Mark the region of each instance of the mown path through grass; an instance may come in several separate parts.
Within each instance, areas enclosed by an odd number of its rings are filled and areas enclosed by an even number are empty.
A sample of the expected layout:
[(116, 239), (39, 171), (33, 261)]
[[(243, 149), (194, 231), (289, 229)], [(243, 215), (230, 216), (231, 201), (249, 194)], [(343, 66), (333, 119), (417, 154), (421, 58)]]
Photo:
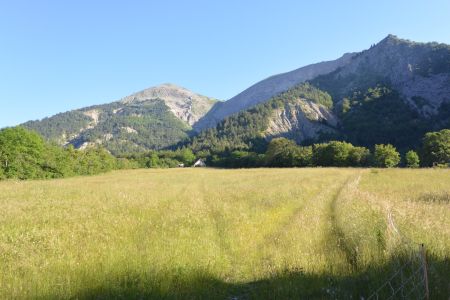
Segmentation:
[(360, 179), (361, 175), (360, 173), (355, 176), (349, 176), (347, 180), (336, 192), (331, 198), (329, 209), (329, 216), (331, 224), (329, 231), (325, 236), (329, 235), (332, 240), (335, 244), (337, 252), (338, 250), (345, 257), (345, 261), (349, 268), (353, 271), (357, 271), (357, 251), (347, 240), (345, 233), (338, 223), (336, 218), (336, 209), (337, 203), (343, 192), (351, 186), (351, 188), (356, 189)]

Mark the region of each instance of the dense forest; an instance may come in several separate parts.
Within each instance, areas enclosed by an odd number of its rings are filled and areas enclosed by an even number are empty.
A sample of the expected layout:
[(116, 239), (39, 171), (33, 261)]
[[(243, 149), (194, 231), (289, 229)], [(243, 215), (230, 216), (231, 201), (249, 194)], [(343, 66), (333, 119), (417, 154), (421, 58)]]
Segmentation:
[(217, 154), (237, 150), (260, 152), (265, 152), (268, 142), (265, 132), (269, 123), (269, 119), (275, 109), (283, 108), (287, 104), (294, 103), (299, 99), (307, 99), (324, 107), (331, 109), (333, 105), (331, 96), (327, 93), (320, 90), (308, 83), (304, 83), (298, 85), (291, 89), (272, 98), (268, 101), (257, 105), (247, 110), (228, 117), (218, 123), (216, 127), (205, 130), (192, 138), (187, 145), (195, 151), (205, 154)]
[(342, 100), (339, 113), (341, 118), (341, 132), (344, 139), (358, 145), (368, 146), (380, 143), (390, 143), (403, 150), (413, 147), (419, 146), (421, 137), (428, 131), (432, 129), (429, 120), (425, 120), (420, 117), (418, 112), (414, 110), (402, 100), (397, 92), (386, 86), (377, 85), (379, 86), (362, 91), (355, 92), (349, 97)]
[(21, 127), (4, 129), (0, 131), (0, 179), (25, 179), (58, 178), (80, 175), (91, 175), (118, 169), (143, 168), (166, 168), (184, 166), (191, 166), (197, 158), (203, 158), (211, 166), (229, 168), (271, 167), (377, 167), (393, 167), (402, 166), (414, 168), (421, 166), (426, 167), (436, 166), (443, 167), (450, 167), (450, 129), (445, 129), (438, 132), (428, 132), (423, 138), (423, 143), (418, 152), (411, 150), (406, 153), (403, 158), (393, 145), (376, 144), (373, 149), (356, 146), (346, 142), (336, 141), (315, 144), (308, 146), (299, 146), (294, 141), (283, 138), (276, 138), (271, 140), (262, 151), (256, 152), (244, 150), (225, 150), (221, 152), (209, 153), (202, 151), (195, 152), (191, 149), (185, 147), (174, 150), (151, 151), (140, 153), (128, 154), (115, 157), (102, 147), (93, 147), (82, 150), (76, 150), (71, 145), (64, 148), (47, 142), (38, 134)]
[[(119, 111), (115, 105), (89, 107), (89, 111), (101, 111), (99, 118), (105, 119), (96, 125), (84, 130), (75, 143), (85, 145), (84, 150), (76, 149), (71, 143), (63, 147), (50, 137), (61, 131), (69, 134), (89, 125), (92, 119), (82, 112), (75, 111), (70, 114), (72, 122), (64, 122), (65, 116), (56, 115), (62, 122), (51, 122), (52, 128), (45, 137), (23, 127), (7, 128), (0, 131), (0, 178), (34, 179), (39, 178), (58, 178), (71, 176), (96, 174), (116, 169), (131, 168), (166, 168), (192, 165), (196, 159), (202, 158), (210, 166), (228, 168), (271, 167), (395, 167), (399, 166), (414, 167), (447, 166), (450, 162), (450, 130), (433, 131), (432, 123), (426, 122), (387, 84), (381, 84), (365, 89), (353, 89), (351, 94), (343, 97), (329, 85), (326, 92), (314, 86), (321, 84), (319, 80), (314, 83), (303, 83), (265, 102), (226, 118), (213, 127), (189, 138), (189, 128), (169, 112), (163, 101), (149, 101), (135, 106), (131, 105)], [(339, 116), (340, 120), (333, 133), (323, 133), (313, 140), (305, 140), (298, 146), (295, 141), (284, 138), (274, 138), (267, 135), (269, 121), (275, 110), (291, 105), (300, 99), (306, 99)], [(450, 115), (450, 109), (442, 109), (438, 117), (442, 119)], [(120, 138), (112, 139), (104, 136), (104, 131)], [(156, 150), (146, 150), (156, 145)], [(45, 121), (40, 123), (48, 126)]]
[(410, 150), (420, 151), (424, 134), (450, 128), (449, 82), (450, 78), (450, 45), (434, 43), (417, 43), (391, 35), (364, 51), (348, 54), (337, 60), (308, 66), (293, 71), (268, 78), (250, 87), (242, 93), (226, 102), (216, 103), (210, 99), (171, 84), (166, 84), (144, 90), (112, 103), (88, 107), (60, 114), (38, 121), (26, 122), (23, 127), (39, 132), (49, 142), (65, 146), (69, 144), (82, 149), (100, 145), (116, 157), (124, 157), (185, 147), (191, 149), (197, 156), (210, 159), (225, 157), (236, 151), (264, 154), (272, 138), (283, 137), (291, 139), (304, 146), (336, 141), (346, 142), (358, 147), (363, 147), (373, 150), (376, 144), (392, 144), (403, 156)]
[[(237, 150), (260, 152), (266, 149), (270, 137), (265, 134), (269, 124), (269, 120), (275, 109), (282, 109), (286, 104), (291, 103), (298, 99), (306, 99), (322, 105), (340, 119), (333, 131), (320, 133), (313, 139), (304, 139), (301, 143), (305, 145), (334, 140), (346, 141), (355, 145), (369, 148), (377, 144), (393, 144), (400, 152), (405, 153), (410, 149), (415, 149), (420, 147), (422, 137), (428, 132), (450, 127), (450, 105), (445, 103), (440, 106), (438, 114), (425, 118), (402, 98), (399, 93), (388, 84), (377, 84), (373, 87), (363, 88), (354, 88), (348, 95), (331, 97), (330, 94), (340, 94), (331, 88), (326, 92), (316, 87), (311, 83), (304, 83), (275, 97), (264, 103), (259, 104), (247, 110), (228, 117), (218, 123), (216, 127), (205, 130), (191, 139), (189, 146), (196, 152), (204, 152), (208, 154), (215, 154)], [(413, 98), (419, 103), (420, 99)], [(314, 84), (320, 84), (319, 80)]]
[[(60, 144), (72, 144), (77, 148), (83, 145), (100, 144), (114, 155), (120, 155), (132, 152), (142, 152), (152, 149), (163, 149), (189, 137), (190, 127), (171, 113), (162, 99), (152, 99), (134, 104), (124, 105), (118, 102), (102, 105), (93, 106), (82, 109), (59, 114), (41, 121), (32, 121), (25, 123), (23, 127), (39, 132), (48, 141)], [(95, 115), (96, 119), (88, 116)]]

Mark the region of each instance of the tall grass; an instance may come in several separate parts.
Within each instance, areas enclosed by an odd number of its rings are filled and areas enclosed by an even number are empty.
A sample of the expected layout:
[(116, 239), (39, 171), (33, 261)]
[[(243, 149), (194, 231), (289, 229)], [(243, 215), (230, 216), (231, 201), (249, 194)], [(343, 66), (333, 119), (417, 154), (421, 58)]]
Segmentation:
[(231, 298), (353, 298), (370, 294), (392, 271), (398, 241), (389, 231), (386, 220), (387, 212), (392, 214), (399, 229), (413, 243), (425, 242), (430, 252), (430, 283), (434, 298), (446, 299), (449, 295), (450, 253), (450, 207), (447, 201), (423, 201), (421, 197), (430, 193), (444, 193), (450, 191), (450, 173), (444, 170), (382, 170), (375, 172), (352, 169), (267, 169), (247, 170), (172, 169), (168, 170), (135, 170), (115, 172), (101, 176), (48, 181), (0, 182), (0, 298), (82, 299), (137, 298), (171, 299), (204, 298), (226, 299)]

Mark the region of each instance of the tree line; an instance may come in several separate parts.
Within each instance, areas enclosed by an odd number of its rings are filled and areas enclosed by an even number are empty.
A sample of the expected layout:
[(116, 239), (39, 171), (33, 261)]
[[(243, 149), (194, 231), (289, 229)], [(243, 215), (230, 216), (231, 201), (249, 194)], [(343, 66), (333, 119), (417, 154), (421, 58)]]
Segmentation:
[(90, 147), (83, 150), (76, 149), (71, 145), (64, 147), (46, 141), (36, 132), (20, 127), (0, 129), (0, 179), (40, 179), (69, 177), (79, 175), (93, 175), (119, 169), (176, 167), (181, 164), (192, 165), (195, 159), (192, 150), (185, 148), (178, 149), (174, 151), (150, 151), (142, 153), (114, 156), (108, 151), (100, 146)]
[(81, 175), (93, 175), (117, 169), (148, 168), (164, 168), (177, 167), (181, 165), (191, 166), (197, 158), (204, 158), (210, 166), (230, 168), (277, 167), (391, 167), (404, 166), (412, 168), (437, 166), (446, 167), (450, 166), (450, 128), (425, 134), (422, 147), (418, 151), (410, 150), (403, 157), (393, 145), (376, 144), (372, 150), (365, 147), (355, 146), (350, 143), (342, 141), (332, 141), (325, 143), (319, 143), (308, 146), (299, 146), (294, 141), (284, 138), (276, 138), (270, 141), (265, 151), (257, 152), (238, 150), (233, 151), (226, 149), (221, 152), (212, 153), (201, 151), (194, 151), (186, 146), (175, 150), (165, 150), (126, 154), (121, 156), (114, 156), (106, 150), (99, 146), (78, 150), (71, 146), (63, 147), (47, 142), (38, 133), (20, 127), (0, 129), (0, 179), (8, 178), (21, 179), (60, 178)]
[(77, 175), (90, 175), (99, 173), (109, 171), (117, 167), (117, 159), (102, 148), (92, 148), (81, 151), (77, 150), (70, 146), (64, 148), (47, 142), (37, 133), (21, 127), (7, 128), (0, 131), (0, 178), (28, 179), (49, 178), (59, 178)]
[(403, 155), (391, 144), (378, 144), (373, 147), (372, 151), (365, 147), (355, 146), (350, 143), (342, 141), (333, 141), (314, 144), (310, 146), (299, 146), (294, 141), (284, 138), (275, 138), (269, 143), (265, 152), (261, 153), (238, 150), (226, 150), (220, 153), (215, 153), (205, 156), (208, 160), (209, 164), (213, 166), (233, 168), (268, 167), (370, 167), (389, 168), (401, 166), (412, 168), (425, 167), (450, 167), (450, 129), (445, 129), (440, 131), (425, 134), (422, 147), (416, 151), (410, 150)]

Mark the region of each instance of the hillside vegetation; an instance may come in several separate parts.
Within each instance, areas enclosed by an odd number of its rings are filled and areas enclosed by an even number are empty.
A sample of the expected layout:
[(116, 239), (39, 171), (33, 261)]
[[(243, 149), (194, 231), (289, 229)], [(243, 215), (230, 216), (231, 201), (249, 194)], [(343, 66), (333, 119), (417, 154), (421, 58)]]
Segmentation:
[(60, 114), (38, 121), (26, 122), (23, 126), (38, 132), (48, 140), (62, 145), (71, 144), (78, 148), (101, 145), (115, 155), (123, 155), (154, 150), (173, 149), (181, 145), (193, 144), (194, 151), (207, 151), (218, 153), (230, 150), (261, 152), (271, 138), (286, 137), (302, 145), (337, 140), (372, 149), (377, 144), (393, 144), (402, 154), (410, 150), (417, 150), (425, 133), (450, 128), (450, 45), (434, 43), (417, 43), (390, 35), (368, 49), (357, 53), (349, 53), (336, 60), (309, 65), (290, 72), (273, 76), (257, 83), (224, 103), (171, 84), (164, 84), (135, 93), (112, 103), (88, 107)]
[[(363, 147), (358, 147), (346, 142), (334, 141), (327, 143), (318, 143), (311, 146), (299, 146), (294, 141), (284, 138), (275, 138), (268, 142), (262, 137), (254, 139), (252, 148), (247, 148), (243, 138), (248, 137), (241, 130), (242, 136), (237, 135), (233, 143), (223, 143), (230, 141), (206, 135), (204, 140), (186, 147), (180, 147), (175, 150), (150, 151), (138, 153), (128, 153), (116, 157), (100, 146), (90, 147), (83, 149), (75, 149), (70, 145), (63, 148), (47, 142), (37, 133), (20, 127), (0, 129), (0, 179), (27, 179), (60, 178), (81, 175), (91, 175), (119, 169), (154, 168), (169, 168), (191, 166), (199, 158), (203, 159), (211, 166), (227, 168), (284, 167), (370, 167), (391, 168), (401, 166), (410, 168), (427, 167), (436, 167), (445, 168), (450, 166), (450, 129), (442, 130), (438, 132), (428, 132), (423, 139), (423, 144), (419, 153), (413, 150), (408, 151), (405, 155), (401, 155), (393, 145), (376, 144), (373, 150)], [(235, 127), (231, 121), (229, 129), (233, 131)], [(245, 120), (252, 115), (243, 115)], [(243, 145), (238, 144), (239, 138)], [(207, 131), (213, 134), (219, 132)], [(202, 143), (204, 148), (198, 148)]]
[(164, 84), (138, 92), (113, 103), (92, 106), (59, 114), (42, 120), (25, 122), (22, 126), (40, 133), (47, 140), (62, 145), (72, 144), (77, 148), (86, 148), (100, 145), (115, 155), (133, 152), (143, 152), (151, 150), (158, 150), (172, 146), (188, 138), (192, 129), (192, 125), (200, 118), (215, 104), (216, 100), (194, 93), (184, 88), (171, 84)]
[[(431, 299), (448, 299), (450, 266), (450, 174), (448, 170), (352, 169), (268, 169), (234, 170), (198, 169), (118, 171), (104, 175), (45, 181), (0, 181), (0, 298), (7, 299), (142, 299), (190, 299), (194, 298), (215, 299), (280, 299), (305, 298), (312, 299), (335, 298), (344, 299), (366, 297), (379, 287), (397, 268), (402, 256), (401, 247), (416, 248), (418, 243), (425, 243), (428, 250), (429, 276)], [(388, 220), (394, 221), (397, 235), (390, 226)], [(403, 236), (412, 242), (406, 245), (402, 241)]]
[[(286, 105), (293, 104), (306, 100), (316, 104), (324, 109), (331, 109), (333, 105), (332, 99), (328, 93), (322, 91), (307, 83), (303, 83), (279, 95), (272, 98), (266, 102), (257, 105), (249, 109), (226, 118), (217, 124), (215, 128), (206, 129), (193, 137), (189, 143), (190, 147), (195, 151), (208, 151), (214, 153), (219, 153), (228, 150), (249, 150), (257, 152), (264, 151), (271, 136), (267, 132), (269, 125), (270, 119), (274, 114), (275, 110), (279, 109), (283, 110)], [(326, 120), (321, 120), (322, 124), (327, 124)], [(306, 115), (305, 111), (300, 112)], [(305, 124), (297, 124), (301, 126)]]

